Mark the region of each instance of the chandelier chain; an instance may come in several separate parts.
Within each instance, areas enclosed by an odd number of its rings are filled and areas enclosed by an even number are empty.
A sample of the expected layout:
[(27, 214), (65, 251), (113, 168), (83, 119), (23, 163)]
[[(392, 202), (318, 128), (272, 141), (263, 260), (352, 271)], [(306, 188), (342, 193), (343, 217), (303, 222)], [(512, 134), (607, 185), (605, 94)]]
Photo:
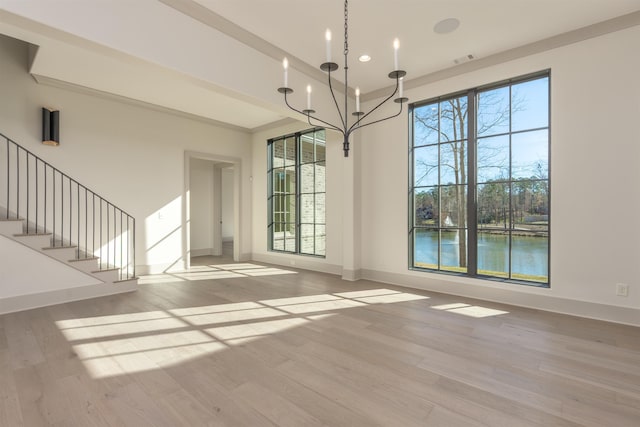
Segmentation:
[(344, 5), (344, 53), (345, 57), (347, 55), (349, 51), (348, 46), (348, 0), (345, 0)]

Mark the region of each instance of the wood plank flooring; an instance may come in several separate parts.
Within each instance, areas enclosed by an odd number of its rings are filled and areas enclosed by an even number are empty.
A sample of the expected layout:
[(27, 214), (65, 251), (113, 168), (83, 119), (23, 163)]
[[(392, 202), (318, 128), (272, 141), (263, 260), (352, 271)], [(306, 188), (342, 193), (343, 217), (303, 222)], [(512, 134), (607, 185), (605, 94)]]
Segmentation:
[(631, 327), (363, 281), (347, 283), (332, 275), (247, 263), (233, 264), (226, 258), (203, 257), (195, 260), (191, 272), (144, 277), (139, 292), (66, 304), (0, 316), (0, 426), (395, 426), (573, 426), (640, 427), (640, 328)]

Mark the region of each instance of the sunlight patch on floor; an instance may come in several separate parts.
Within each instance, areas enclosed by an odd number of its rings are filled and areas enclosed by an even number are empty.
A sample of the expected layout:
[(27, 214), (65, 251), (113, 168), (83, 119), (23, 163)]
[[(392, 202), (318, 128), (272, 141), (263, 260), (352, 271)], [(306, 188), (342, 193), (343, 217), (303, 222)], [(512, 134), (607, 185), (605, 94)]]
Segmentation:
[(195, 266), (191, 266), (189, 270), (185, 271), (172, 271), (159, 274), (143, 275), (139, 277), (139, 284), (158, 284), (176, 282), (240, 278), (277, 275), (292, 274), (298, 274), (294, 271), (274, 267), (270, 267), (249, 263), (235, 263), (233, 264), (222, 264)]
[(471, 317), (477, 318), (481, 318), (502, 315), (509, 312), (500, 310), (484, 307), (462, 303), (455, 303), (449, 304), (436, 306), (432, 306), (431, 308), (442, 311), (446, 311)]
[[(389, 304), (426, 299), (426, 296), (387, 289), (372, 289), (344, 293), (307, 295), (256, 301), (235, 302), (174, 309), (60, 320), (56, 324), (92, 377), (101, 378), (147, 371), (176, 365), (295, 328), (335, 316), (342, 310), (381, 304)], [(456, 305), (448, 310), (470, 308)]]

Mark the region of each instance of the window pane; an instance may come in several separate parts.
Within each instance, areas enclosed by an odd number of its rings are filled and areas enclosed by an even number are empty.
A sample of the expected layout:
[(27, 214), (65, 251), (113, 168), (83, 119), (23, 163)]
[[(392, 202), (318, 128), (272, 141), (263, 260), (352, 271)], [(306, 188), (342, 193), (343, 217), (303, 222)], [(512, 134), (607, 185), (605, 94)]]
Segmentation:
[(291, 223), (287, 223), (285, 227), (285, 233), (284, 231), (285, 241), (285, 250), (287, 251), (296, 252), (296, 243), (295, 224)]
[[(326, 148), (324, 142), (320, 143), (317, 143), (315, 147), (316, 152), (316, 156), (315, 161), (318, 162), (324, 162), (326, 157)], [(324, 137), (322, 140), (324, 141)]]
[(538, 79), (513, 85), (512, 90), (512, 132), (543, 127), (548, 127), (549, 114), (549, 80), (547, 77)]
[(285, 139), (285, 166), (290, 166), (295, 167), (296, 159), (296, 142), (294, 137)]
[(300, 197), (300, 223), (314, 223), (314, 210), (315, 212), (314, 203), (314, 194), (302, 194)]
[(440, 185), (453, 184), (466, 184), (467, 180), (467, 141), (458, 141), (440, 145)]
[(275, 222), (283, 222), (284, 220), (281, 216), (284, 210), (284, 203), (285, 199), (284, 196), (278, 195), (274, 195), (272, 199), (273, 207), (273, 215), (272, 220)]
[(273, 174), (273, 189), (274, 193), (280, 193), (284, 192), (285, 184), (284, 186), (285, 178), (285, 172), (284, 168), (277, 168), (279, 169), (274, 169)]
[(511, 245), (512, 255), (511, 259), (512, 267), (512, 278), (515, 279), (547, 283), (548, 279), (548, 233), (544, 232), (526, 235), (513, 234)]
[(325, 256), (326, 234), (326, 227), (323, 225), (315, 225), (315, 254)]
[(461, 97), (441, 102), (440, 105), (440, 142), (446, 142), (466, 139), (467, 135), (467, 97)]
[(315, 254), (315, 246), (314, 225), (312, 224), (302, 224), (300, 227), (300, 245), (301, 243), (300, 252), (302, 253), (311, 254)]
[(315, 192), (325, 192), (326, 186), (326, 173), (325, 162), (318, 162), (315, 166)]
[(300, 166), (300, 170), (301, 188), (300, 187), (301, 193), (313, 193), (314, 191), (315, 172), (314, 170), (315, 168), (313, 163), (308, 164), (304, 164)]
[(477, 136), (484, 136), (500, 134), (509, 132), (510, 107), (509, 86), (479, 93), (478, 97), (477, 126)]
[(529, 231), (540, 231), (541, 228), (546, 229), (548, 225), (548, 203), (549, 199), (548, 190), (548, 181), (519, 180), (512, 184), (512, 198), (511, 202), (513, 214), (514, 228)]
[(324, 224), (325, 222), (325, 193), (315, 193), (315, 222), (319, 224)]
[(467, 272), (467, 234), (465, 229), (450, 229), (448, 230), (441, 230), (440, 255), (441, 270), (457, 272)]
[(284, 231), (277, 231), (279, 232), (274, 232), (273, 239), (273, 249), (276, 250), (284, 251), (285, 250), (284, 239)]
[(509, 200), (509, 195), (510, 187), (508, 183), (488, 183), (477, 186), (477, 219), (479, 228), (484, 229), (497, 231), (510, 229)]
[(439, 142), (438, 137), (438, 104), (431, 104), (414, 109), (414, 146), (420, 146), (430, 144), (435, 144)]
[(285, 171), (285, 179), (284, 183), (283, 192), (290, 194), (295, 194), (296, 190), (296, 174), (295, 167), (287, 167)]
[(306, 163), (310, 163), (314, 162), (314, 149), (313, 138), (305, 138), (305, 134), (301, 138), (301, 162), (302, 164)]
[(285, 221), (288, 222), (294, 222), (296, 221), (295, 212), (295, 199), (296, 199), (295, 195), (286, 195), (288, 196), (284, 196), (285, 202), (284, 210), (285, 214)]
[(509, 231), (491, 230), (478, 233), (478, 246), (477, 250), (478, 262), (478, 274), (499, 277), (508, 278), (509, 272)]
[(548, 130), (542, 130), (515, 134), (512, 137), (512, 179), (527, 178), (533, 178), (544, 179), (548, 178), (548, 154), (549, 150), (548, 137)]
[(440, 189), (440, 227), (456, 227), (454, 228), (466, 227), (466, 221), (467, 213), (466, 209), (467, 203), (467, 186), (442, 186)]
[(414, 266), (422, 268), (438, 269), (438, 252), (439, 230), (414, 229)]
[(437, 187), (432, 187), (427, 189), (421, 188), (422, 189), (417, 189), (414, 198), (414, 225), (421, 226), (437, 227), (438, 225), (436, 221), (438, 217), (437, 213), (438, 211), (437, 197), (438, 191)]
[(275, 141), (272, 143), (273, 163), (273, 168), (284, 167), (284, 140), (280, 139)]
[(498, 180), (509, 180), (509, 135), (495, 137), (483, 138), (478, 139), (477, 144), (477, 179), (478, 183), (488, 182)]
[(414, 186), (425, 186), (438, 185), (438, 145), (433, 146), (429, 146), (417, 148), (414, 149)]

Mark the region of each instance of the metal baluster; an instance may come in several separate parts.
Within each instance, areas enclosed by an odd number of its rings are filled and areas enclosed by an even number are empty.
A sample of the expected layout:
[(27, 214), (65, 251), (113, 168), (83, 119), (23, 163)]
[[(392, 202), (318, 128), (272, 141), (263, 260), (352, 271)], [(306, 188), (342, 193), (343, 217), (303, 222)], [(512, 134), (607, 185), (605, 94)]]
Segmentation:
[(17, 176), (16, 179), (17, 184), (16, 201), (16, 219), (19, 219), (19, 209), (20, 203), (19, 205), (20, 185), (20, 167), (19, 146), (16, 145), (16, 160), (17, 158), (16, 165)]
[(7, 221), (9, 219), (10, 197), (10, 147), (9, 140), (5, 138), (6, 142), (7, 154), (7, 161), (6, 159), (7, 167), (7, 194), (6, 211), (7, 209), (6, 216)]
[(44, 232), (47, 233), (47, 164), (43, 162), (44, 164), (44, 194)]
[(110, 243), (109, 239), (110, 235), (109, 226), (110, 226), (109, 215), (109, 202), (107, 202), (107, 261), (107, 268), (109, 268), (110, 252)]
[(72, 207), (72, 185), (71, 178), (67, 177), (69, 181), (69, 205), (70, 209), (69, 212), (69, 246), (72, 246), (72, 228), (73, 230), (72, 223), (73, 210)]
[(87, 189), (88, 188), (84, 187), (85, 191), (85, 258), (88, 258), (88, 196)]
[(26, 234), (29, 234), (29, 220), (30, 216), (29, 205), (29, 199), (30, 199), (29, 195), (30, 185), (29, 162), (29, 157), (28, 153), (25, 154), (26, 162), (26, 187), (27, 185), (26, 194)]
[(52, 178), (53, 184), (52, 182), (53, 187), (52, 192), (53, 190), (53, 196), (52, 200), (53, 208), (53, 219), (52, 217), (53, 223), (53, 246), (55, 247), (56, 240), (56, 236), (55, 232), (56, 228), (56, 190), (55, 171), (52, 167)]
[(123, 266), (122, 262), (123, 258), (123, 251), (122, 240), (123, 228), (122, 223), (123, 225), (123, 214), (121, 210), (120, 211), (120, 252), (121, 250), (120, 257), (120, 280), (122, 280), (122, 272)]
[(93, 227), (92, 234), (92, 257), (95, 256), (95, 234), (96, 230), (95, 223), (95, 193), (92, 192), (92, 229)]
[(133, 277), (136, 277), (136, 219), (132, 217), (133, 221), (133, 246), (132, 250), (133, 254)]
[(102, 236), (102, 226), (103, 222), (102, 209), (102, 200), (103, 199), (99, 198), (100, 210), (100, 269), (102, 270), (103, 253)]
[(77, 195), (77, 247), (77, 257), (79, 260), (80, 256), (80, 244), (81, 240), (80, 235), (80, 194), (79, 185), (76, 181)]
[(60, 188), (61, 198), (61, 246), (64, 246), (64, 240), (63, 242), (64, 234), (64, 177), (61, 173), (61, 184)]
[(35, 231), (37, 235), (39, 231), (38, 223), (39, 209), (38, 203), (39, 195), (39, 188), (38, 184), (39, 182), (38, 163), (38, 159), (36, 156), (35, 161), (35, 167), (36, 173), (35, 171), (36, 186), (35, 191), (36, 189), (35, 204), (36, 202), (35, 215), (35, 220), (36, 218), (35, 227)]

